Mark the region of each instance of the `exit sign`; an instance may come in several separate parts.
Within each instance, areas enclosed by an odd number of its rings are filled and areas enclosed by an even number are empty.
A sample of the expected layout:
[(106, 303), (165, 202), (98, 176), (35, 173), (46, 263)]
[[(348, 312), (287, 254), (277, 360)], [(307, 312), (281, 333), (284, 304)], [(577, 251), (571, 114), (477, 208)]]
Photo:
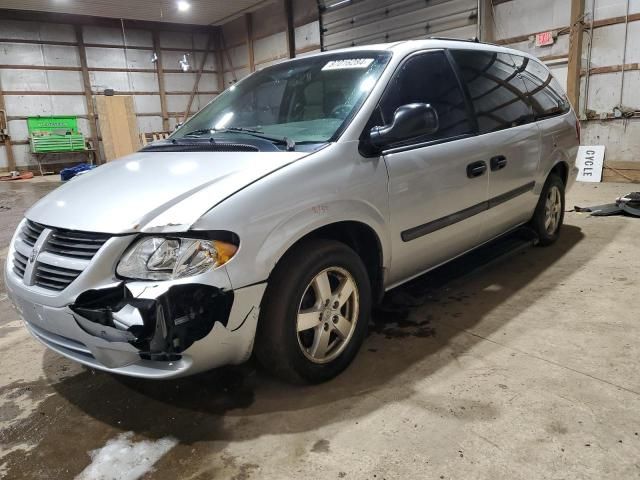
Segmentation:
[(551, 45), (554, 43), (554, 39), (553, 32), (551, 31), (546, 31), (548, 32), (544, 32), (536, 34), (536, 46), (541, 47), (539, 46), (544, 46)]

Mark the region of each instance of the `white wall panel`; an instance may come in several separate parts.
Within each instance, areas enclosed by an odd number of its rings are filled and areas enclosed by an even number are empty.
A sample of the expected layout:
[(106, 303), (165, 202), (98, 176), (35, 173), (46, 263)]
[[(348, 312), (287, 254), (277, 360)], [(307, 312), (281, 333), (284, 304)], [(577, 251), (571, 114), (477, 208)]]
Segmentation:
[(36, 45), (20, 43), (3, 43), (0, 48), (0, 64), (18, 65), (39, 66), (44, 65), (43, 53), (40, 45)]
[(101, 93), (106, 89), (112, 89), (118, 92), (128, 91), (132, 90), (129, 83), (129, 76), (127, 72), (89, 72), (93, 92)]
[[(593, 42), (591, 62), (592, 67), (616, 65), (623, 63), (624, 48), (625, 26), (623, 23), (595, 29)], [(626, 63), (636, 63), (640, 62), (640, 22), (630, 22), (628, 26), (628, 35), (626, 53)]]
[(133, 97), (135, 109), (136, 113), (157, 113), (161, 112), (160, 98), (159, 95), (137, 95)]
[(35, 22), (0, 19), (0, 30), (2, 38), (30, 40), (36, 39), (41, 40), (63, 42), (75, 42), (76, 40), (74, 28), (70, 25), (55, 24), (51, 24)]
[(26, 140), (29, 138), (27, 122), (26, 120), (10, 120), (8, 123), (8, 127), (11, 134), (11, 139), (14, 141), (21, 141)]
[(295, 28), (294, 32), (296, 49), (300, 50), (320, 45), (320, 35), (319, 22), (315, 21)]
[(122, 29), (113, 27), (87, 26), (83, 27), (83, 34), (85, 43), (89, 43), (124, 46), (124, 40), (126, 40), (126, 45), (131, 46), (136, 46), (153, 47), (152, 32), (144, 30), (127, 28), (125, 23), (124, 36)]
[(66, 71), (43, 71), (39, 70), (3, 69), (0, 72), (0, 83), (4, 90), (11, 91), (23, 90), (32, 91), (43, 91), (47, 90), (60, 91), (69, 91), (78, 92), (83, 90), (82, 76), (80, 72)]
[(605, 161), (638, 161), (638, 151), (640, 151), (640, 121), (637, 119), (631, 119), (627, 121), (591, 121), (583, 123), (582, 132), (582, 145), (606, 145)]
[[(595, 19), (598, 20), (615, 17), (624, 16), (626, 12), (627, 0), (596, 0), (595, 5)], [(640, 13), (640, 0), (629, 0), (629, 13)], [(591, 0), (586, 0), (585, 5), (585, 11), (590, 12), (591, 8)]]
[(271, 61), (279, 58), (288, 56), (288, 50), (286, 32), (280, 32), (254, 41), (254, 55), (255, 63), (271, 62)]
[(566, 63), (556, 65), (549, 65), (550, 70), (555, 79), (558, 81), (566, 92), (567, 86), (567, 81), (568, 67)]
[(570, 1), (566, 0), (513, 0), (494, 6), (496, 28), (495, 35), (496, 39), (508, 38), (541, 31), (559, 29), (568, 26), (570, 22)]
[(67, 66), (76, 67), (80, 65), (80, 61), (78, 51), (76, 47), (70, 46), (42, 45), (42, 49), (45, 65), (52, 66)]
[[(609, 113), (613, 111), (614, 107), (618, 106), (620, 101), (620, 91), (622, 83), (622, 72), (591, 75), (589, 85), (589, 99), (588, 108), (599, 113), (604, 112)], [(636, 70), (625, 72), (624, 83), (624, 95), (621, 103), (626, 107), (640, 110), (640, 76), (640, 71)]]
[(137, 119), (137, 125), (140, 133), (147, 133), (158, 132), (162, 131), (162, 118), (158, 116), (138, 116)]

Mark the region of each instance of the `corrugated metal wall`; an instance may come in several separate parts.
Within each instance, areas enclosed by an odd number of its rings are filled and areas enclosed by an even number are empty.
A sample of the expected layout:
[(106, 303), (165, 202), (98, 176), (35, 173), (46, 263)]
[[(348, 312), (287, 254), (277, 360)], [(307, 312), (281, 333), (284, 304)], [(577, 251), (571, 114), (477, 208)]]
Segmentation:
[(323, 47), (327, 50), (353, 46), (425, 38), (431, 36), (438, 36), (469, 39), (477, 36), (478, 1), (474, 0), (355, 0), (324, 0), (322, 4), (322, 35)]

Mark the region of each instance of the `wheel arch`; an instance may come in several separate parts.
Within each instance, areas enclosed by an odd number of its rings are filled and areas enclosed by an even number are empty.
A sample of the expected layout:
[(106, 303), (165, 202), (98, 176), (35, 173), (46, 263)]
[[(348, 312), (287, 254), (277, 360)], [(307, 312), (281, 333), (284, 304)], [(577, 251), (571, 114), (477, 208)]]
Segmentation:
[(352, 221), (341, 221), (330, 223), (315, 229), (300, 238), (289, 247), (288, 251), (311, 239), (317, 239), (334, 240), (343, 243), (351, 248), (362, 260), (367, 270), (371, 284), (374, 302), (380, 299), (384, 293), (384, 271), (383, 248), (379, 236), (372, 227), (362, 222), (350, 220)]
[[(320, 218), (316, 218), (310, 222), (308, 214), (300, 213), (277, 227), (265, 242), (257, 260), (259, 264), (264, 256), (273, 259), (269, 273), (270, 277), (275, 268), (291, 249), (310, 239), (317, 238), (340, 241), (354, 250), (361, 258), (367, 269), (371, 282), (374, 301), (382, 297), (384, 290), (384, 273), (390, 262), (390, 240), (386, 238), (387, 230), (383, 215), (367, 204), (339, 203), (323, 206)], [(346, 215), (335, 215), (334, 212), (344, 212)]]
[(555, 174), (559, 176), (565, 186), (567, 185), (569, 172), (569, 166), (567, 160), (560, 160), (554, 164), (554, 165), (547, 176), (551, 174)]

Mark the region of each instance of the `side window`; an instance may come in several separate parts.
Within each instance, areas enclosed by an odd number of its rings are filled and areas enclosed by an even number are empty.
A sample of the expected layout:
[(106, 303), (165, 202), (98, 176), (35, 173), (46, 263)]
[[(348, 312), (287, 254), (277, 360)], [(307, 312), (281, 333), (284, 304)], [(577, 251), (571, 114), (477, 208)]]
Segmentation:
[(477, 118), (480, 134), (502, 130), (534, 121), (533, 111), (528, 97), (529, 93), (510, 55), (495, 52), (472, 50), (456, 50), (452, 53), (460, 69), (464, 81), (467, 85)]
[(444, 51), (436, 51), (413, 56), (405, 62), (390, 82), (384, 95), (380, 102), (378, 112), (374, 113), (375, 125), (388, 125), (392, 123), (395, 111), (401, 106), (413, 103), (423, 103), (430, 104), (437, 112), (439, 120), (439, 129), (436, 133), (417, 139), (412, 139), (411, 143), (440, 140), (474, 132), (466, 106), (464, 95)]
[(540, 119), (567, 113), (570, 109), (570, 104), (560, 85), (547, 68), (538, 62), (527, 58), (517, 56), (513, 56), (515, 62), (525, 66), (521, 74), (529, 93), (536, 117)]

